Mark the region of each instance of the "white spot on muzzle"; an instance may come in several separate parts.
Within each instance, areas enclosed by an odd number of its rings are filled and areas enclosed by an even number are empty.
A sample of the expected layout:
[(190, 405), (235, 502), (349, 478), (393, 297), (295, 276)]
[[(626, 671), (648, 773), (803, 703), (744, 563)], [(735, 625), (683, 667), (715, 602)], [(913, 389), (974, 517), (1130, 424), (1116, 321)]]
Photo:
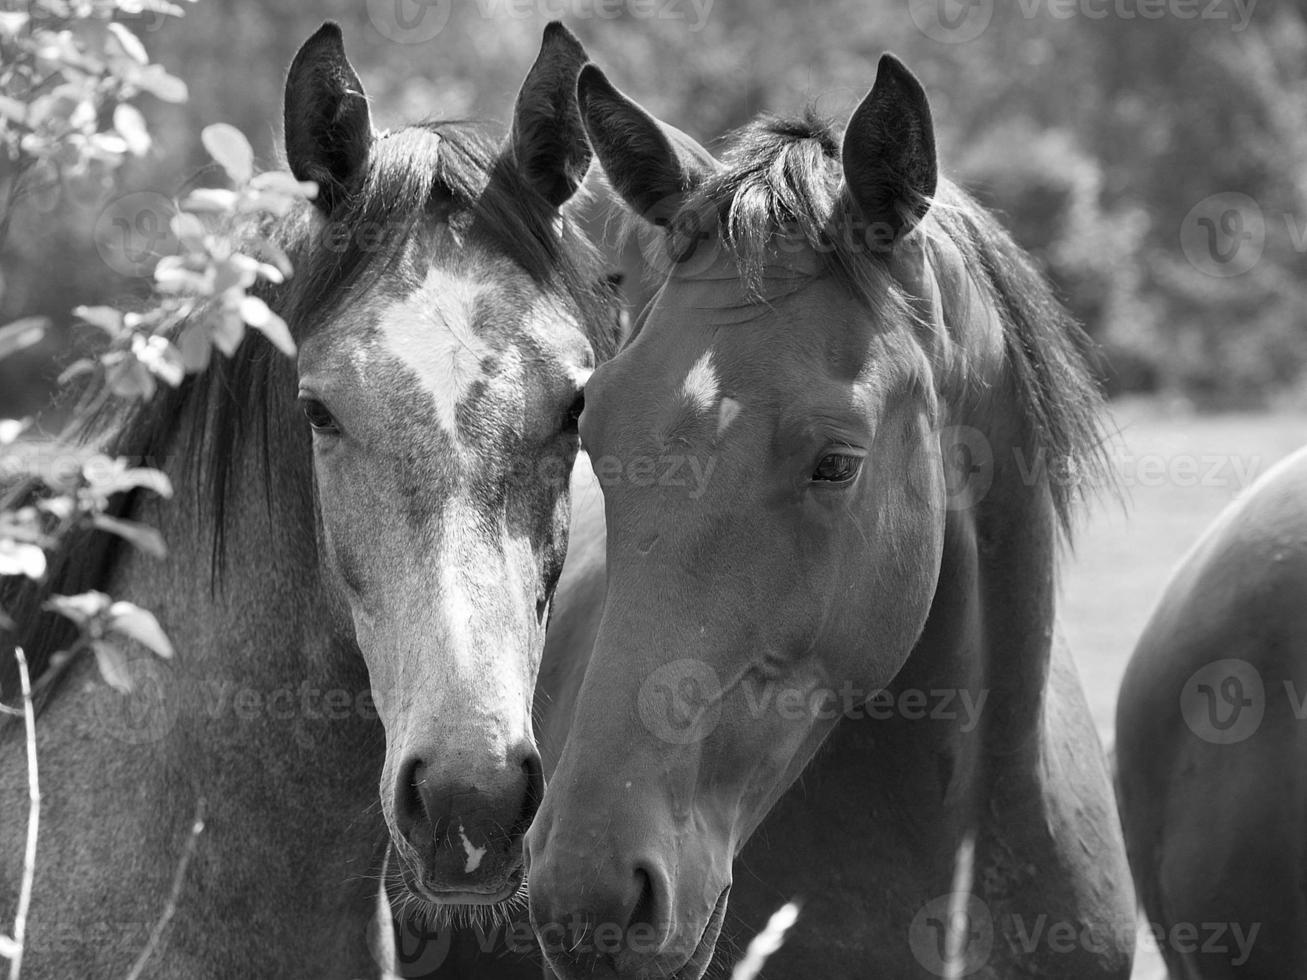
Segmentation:
[(482, 361), (493, 351), (473, 330), (473, 314), (479, 286), (434, 267), (421, 286), (402, 301), (382, 311), (378, 322), (386, 349), (411, 369), (433, 398), (441, 426), (452, 437), (457, 434), (456, 413), (459, 404), (482, 375)]
[(459, 824), (459, 834), (466, 857), (464, 872), (470, 874), (477, 870), (488, 848), (474, 846), (465, 833), (463, 825)]

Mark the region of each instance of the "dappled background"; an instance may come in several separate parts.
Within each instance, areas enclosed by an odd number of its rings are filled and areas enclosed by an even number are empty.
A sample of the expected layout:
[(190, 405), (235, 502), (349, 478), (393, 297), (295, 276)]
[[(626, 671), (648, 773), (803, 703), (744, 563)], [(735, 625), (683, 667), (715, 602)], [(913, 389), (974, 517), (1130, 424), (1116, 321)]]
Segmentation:
[[(1100, 371), (1111, 391), (1180, 396), (1203, 408), (1260, 407), (1302, 399), (1307, 348), (1307, 4), (1264, 0), (809, 0), (383, 0), (305, 4), (288, 0), (198, 0), (178, 19), (145, 14), (134, 25), (155, 60), (190, 86), (189, 102), (175, 106), (146, 95), (136, 100), (156, 140), (151, 150), (102, 184), (89, 179), (31, 195), (17, 209), (1, 261), (0, 323), (28, 314), (49, 314), (57, 325), (42, 345), (0, 366), (0, 415), (31, 412), (46, 404), (60, 360), (72, 359), (71, 307), (129, 297), (149, 284), (102, 259), (92, 237), (97, 221), (111, 225), (114, 200), (137, 191), (172, 196), (207, 180), (199, 130), (212, 122), (231, 122), (248, 134), (265, 163), (277, 160), (283, 74), (298, 44), (327, 16), (340, 21), (381, 125), (438, 116), (504, 118), (548, 18), (562, 15), (618, 84), (663, 117), (708, 143), (764, 110), (793, 111), (809, 101), (841, 119), (870, 85), (879, 53), (893, 49), (923, 78), (936, 114), (943, 168), (1002, 213), (1019, 240), (1036, 254), (1101, 347)], [(149, 226), (126, 231), (149, 245)]]

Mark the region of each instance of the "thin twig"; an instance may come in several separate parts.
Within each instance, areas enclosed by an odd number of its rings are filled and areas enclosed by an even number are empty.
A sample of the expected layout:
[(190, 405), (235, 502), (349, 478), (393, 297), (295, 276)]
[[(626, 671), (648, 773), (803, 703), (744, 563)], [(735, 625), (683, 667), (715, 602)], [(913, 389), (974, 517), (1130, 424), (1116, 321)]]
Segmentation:
[(205, 801), (203, 797), (198, 797), (191, 829), (176, 869), (167, 903), (160, 917), (153, 928), (147, 943), (136, 960), (126, 980), (138, 980), (151, 956), (157, 947), (164, 931), (176, 912), (178, 901), (188, 867), (194, 854), (200, 833), (204, 830)]
[(27, 660), (22, 647), (15, 647), (15, 656), (18, 661), (25, 720), (29, 794), (30, 803), (23, 875), (12, 937), (15, 948), (10, 965), (9, 980), (19, 980), (22, 965), (26, 927), (34, 881), (40, 805), (40, 795), (37, 766), (35, 719)]

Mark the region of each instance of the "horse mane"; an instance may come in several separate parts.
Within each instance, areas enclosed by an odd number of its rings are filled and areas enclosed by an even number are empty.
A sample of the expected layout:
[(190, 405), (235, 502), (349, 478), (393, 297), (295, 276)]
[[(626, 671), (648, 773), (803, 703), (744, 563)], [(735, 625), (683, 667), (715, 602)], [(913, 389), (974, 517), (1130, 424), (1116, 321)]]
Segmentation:
[[(421, 282), (428, 255), (415, 240), (423, 224), (444, 221), (469, 240), (486, 245), (517, 263), (542, 287), (570, 303), (600, 360), (612, 356), (617, 340), (616, 297), (595, 248), (570, 221), (558, 222), (556, 212), (524, 181), (490, 128), (471, 121), (424, 122), (379, 136), (369, 158), (369, 169), (354, 194), (325, 222), (307, 202), (271, 223), (234, 229), (239, 241), (263, 234), (289, 257), (295, 273), (284, 285), (262, 285), (256, 292), (285, 319), (298, 344), (386, 276), (414, 287)], [(169, 457), (187, 449), (192, 454), (179, 491), (195, 494), (209, 528), (213, 592), (220, 590), (224, 578), (229, 502), (247, 474), (236, 472), (242, 450), (261, 463), (256, 478), (271, 496), (269, 476), (275, 467), (300, 464), (309, 470), (310, 442), (306, 432), (287, 438), (288, 427), (270, 424), (277, 412), (292, 412), (295, 399), (295, 365), (252, 328), (230, 359), (216, 353), (206, 371), (187, 376), (177, 388), (162, 388), (151, 401), (127, 404), (109, 399), (102, 410), (75, 420), (60, 438), (61, 443), (95, 446), (138, 465), (163, 467)], [(101, 531), (82, 530), (69, 535), (51, 559), (43, 582), (14, 578), (0, 584), (0, 608), (14, 623), (8, 630), (0, 619), (0, 698), (10, 700), (19, 692), (14, 646), (23, 646), (34, 681), (76, 637), (71, 622), (43, 609), (50, 596), (105, 588), (128, 547), (120, 538)], [(140, 503), (139, 491), (115, 496), (110, 503), (110, 516), (130, 518)], [(42, 482), (32, 477), (3, 495), (18, 504), (41, 495)], [(302, 504), (312, 506), (307, 489)]]
[[(1045, 276), (991, 215), (953, 183), (942, 178), (926, 218), (912, 232), (929, 252), (941, 238), (958, 250), (982, 295), (1001, 317), (1006, 352), (1025, 430), (1027, 459), (1053, 469), (1048, 480), (1062, 533), (1070, 537), (1075, 506), (1088, 491), (1109, 481), (1102, 394), (1089, 366), (1092, 341), (1055, 297)], [(669, 223), (672, 233), (703, 230), (706, 218), (716, 223), (723, 246), (735, 261), (747, 286), (758, 295), (779, 239), (805, 242), (821, 256), (827, 272), (837, 278), (877, 317), (911, 316), (909, 300), (889, 272), (886, 256), (850, 234), (846, 223), (850, 202), (842, 195), (841, 134), (811, 108), (798, 117), (763, 116), (733, 134), (722, 156), (722, 166), (689, 194)]]

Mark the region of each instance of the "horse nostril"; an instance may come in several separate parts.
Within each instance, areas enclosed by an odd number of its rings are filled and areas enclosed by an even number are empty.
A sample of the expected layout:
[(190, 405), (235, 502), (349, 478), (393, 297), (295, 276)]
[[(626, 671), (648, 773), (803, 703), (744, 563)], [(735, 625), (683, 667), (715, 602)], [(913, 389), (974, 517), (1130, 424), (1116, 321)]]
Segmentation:
[(512, 838), (517, 841), (524, 837), (542, 802), (544, 793), (544, 781), (541, 761), (538, 753), (532, 748), (527, 750), (520, 764), (526, 780), (522, 806), (518, 820), (512, 830)]
[(628, 929), (638, 926), (651, 926), (656, 931), (659, 920), (658, 904), (652, 877), (642, 868), (637, 867), (634, 873), (636, 884), (636, 901), (631, 910), (627, 925)]
[(424, 765), (420, 758), (414, 757), (404, 763), (398, 774), (396, 782), (394, 811), (397, 828), (405, 838), (411, 838), (415, 829), (428, 822), (429, 816), (421, 790)]

